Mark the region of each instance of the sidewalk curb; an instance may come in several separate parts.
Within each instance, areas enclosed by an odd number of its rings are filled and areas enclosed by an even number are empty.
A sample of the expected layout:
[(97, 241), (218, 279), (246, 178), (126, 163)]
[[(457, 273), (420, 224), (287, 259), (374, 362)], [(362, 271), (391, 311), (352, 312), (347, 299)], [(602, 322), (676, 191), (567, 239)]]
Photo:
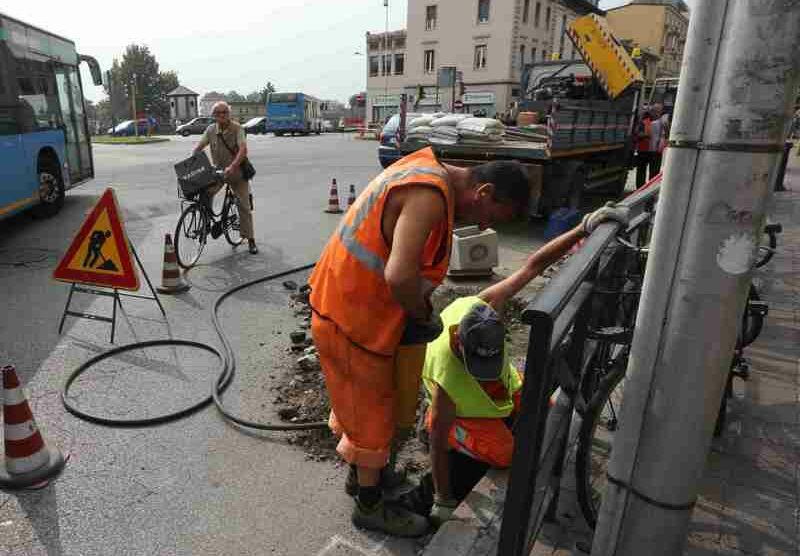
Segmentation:
[(451, 519), (438, 530), (426, 547), (423, 556), (476, 556), (496, 554), (496, 545), (502, 520), (502, 510), (505, 499), (508, 476), (508, 470), (490, 469), (455, 511)]

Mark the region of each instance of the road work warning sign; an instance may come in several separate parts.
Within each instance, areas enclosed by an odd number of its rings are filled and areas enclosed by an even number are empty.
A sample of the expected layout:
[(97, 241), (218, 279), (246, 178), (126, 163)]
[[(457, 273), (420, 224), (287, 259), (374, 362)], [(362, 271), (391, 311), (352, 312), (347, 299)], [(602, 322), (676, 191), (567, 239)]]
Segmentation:
[(61, 281), (136, 291), (139, 287), (138, 272), (132, 261), (130, 246), (122, 222), (118, 205), (112, 188), (108, 188), (85, 220), (53, 274), (53, 278)]

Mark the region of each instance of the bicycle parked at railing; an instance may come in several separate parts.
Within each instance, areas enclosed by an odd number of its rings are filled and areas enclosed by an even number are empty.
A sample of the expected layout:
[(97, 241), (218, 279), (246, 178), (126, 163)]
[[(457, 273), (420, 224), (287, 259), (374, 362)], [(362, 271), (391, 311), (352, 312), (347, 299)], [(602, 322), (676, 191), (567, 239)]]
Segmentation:
[(205, 190), (207, 186), (200, 188), (179, 179), (178, 191), (182, 209), (175, 232), (175, 250), (178, 264), (187, 270), (196, 264), (206, 245), (209, 234), (213, 240), (224, 235), (228, 243), (234, 247), (240, 245), (243, 240), (240, 233), (239, 200), (224, 179), (224, 171), (217, 169), (211, 173), (216, 184), (225, 185), (225, 193), (220, 211), (218, 213), (213, 210), (213, 199)]
[[(578, 500), (585, 519), (591, 527), (595, 527), (603, 494), (607, 485), (607, 469), (618, 424), (618, 413), (624, 398), (625, 377), (648, 250), (643, 244), (635, 245), (618, 236), (617, 241), (625, 247), (632, 256), (622, 258), (628, 265), (623, 265), (622, 274), (616, 276), (615, 288), (596, 288), (595, 294), (617, 296), (617, 303), (611, 305), (617, 310), (615, 326), (592, 328), (587, 336), (597, 342), (583, 386), (583, 396), (589, 400), (584, 412), (579, 405), (576, 408), (583, 418), (577, 441), (575, 465)], [(767, 304), (760, 299), (756, 285), (751, 284), (730, 368), (726, 390), (721, 402), (715, 435), (720, 435), (724, 424), (728, 398), (732, 395), (732, 383), (734, 376), (746, 380), (749, 376), (749, 367), (743, 355), (744, 348), (754, 342), (763, 328), (763, 321), (768, 309)], [(762, 267), (772, 258), (777, 246), (777, 234), (781, 232), (780, 224), (768, 224), (764, 231), (769, 237), (769, 246), (760, 247), (762, 256), (755, 266)]]

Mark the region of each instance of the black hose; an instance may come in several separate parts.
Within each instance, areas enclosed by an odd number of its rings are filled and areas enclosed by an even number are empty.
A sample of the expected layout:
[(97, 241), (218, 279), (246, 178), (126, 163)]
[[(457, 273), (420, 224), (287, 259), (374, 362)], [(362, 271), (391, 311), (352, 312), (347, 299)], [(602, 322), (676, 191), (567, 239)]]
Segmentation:
[[(62, 390), (61, 397), (65, 409), (72, 414), (84, 420), (105, 426), (118, 427), (145, 427), (158, 425), (174, 421), (187, 416), (206, 406), (213, 401), (219, 412), (228, 420), (246, 428), (269, 431), (292, 431), (328, 428), (328, 424), (324, 421), (292, 424), (260, 423), (247, 420), (232, 413), (224, 407), (221, 396), (233, 379), (236, 366), (236, 358), (233, 349), (220, 324), (218, 312), (223, 301), (231, 295), (241, 290), (259, 284), (313, 268), (314, 263), (263, 277), (243, 283), (223, 292), (215, 301), (211, 308), (211, 317), (213, 326), (223, 346), (222, 353), (212, 346), (201, 342), (172, 339), (147, 341), (130, 344), (112, 349), (88, 360), (69, 375)], [(96, 416), (80, 409), (69, 400), (69, 390), (75, 380), (96, 364), (108, 358), (130, 351), (159, 346), (182, 346), (204, 350), (219, 358), (222, 368), (211, 390), (211, 394), (200, 401), (180, 410), (154, 417), (137, 419), (115, 419)]]

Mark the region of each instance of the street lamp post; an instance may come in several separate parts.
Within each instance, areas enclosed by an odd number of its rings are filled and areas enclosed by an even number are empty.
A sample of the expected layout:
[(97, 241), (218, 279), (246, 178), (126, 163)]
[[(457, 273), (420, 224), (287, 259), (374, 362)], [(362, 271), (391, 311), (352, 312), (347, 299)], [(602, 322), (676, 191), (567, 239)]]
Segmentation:
[(133, 73), (132, 76), (131, 88), (132, 96), (132, 117), (134, 125), (134, 131), (136, 136), (138, 137), (138, 125), (136, 109), (136, 73)]

